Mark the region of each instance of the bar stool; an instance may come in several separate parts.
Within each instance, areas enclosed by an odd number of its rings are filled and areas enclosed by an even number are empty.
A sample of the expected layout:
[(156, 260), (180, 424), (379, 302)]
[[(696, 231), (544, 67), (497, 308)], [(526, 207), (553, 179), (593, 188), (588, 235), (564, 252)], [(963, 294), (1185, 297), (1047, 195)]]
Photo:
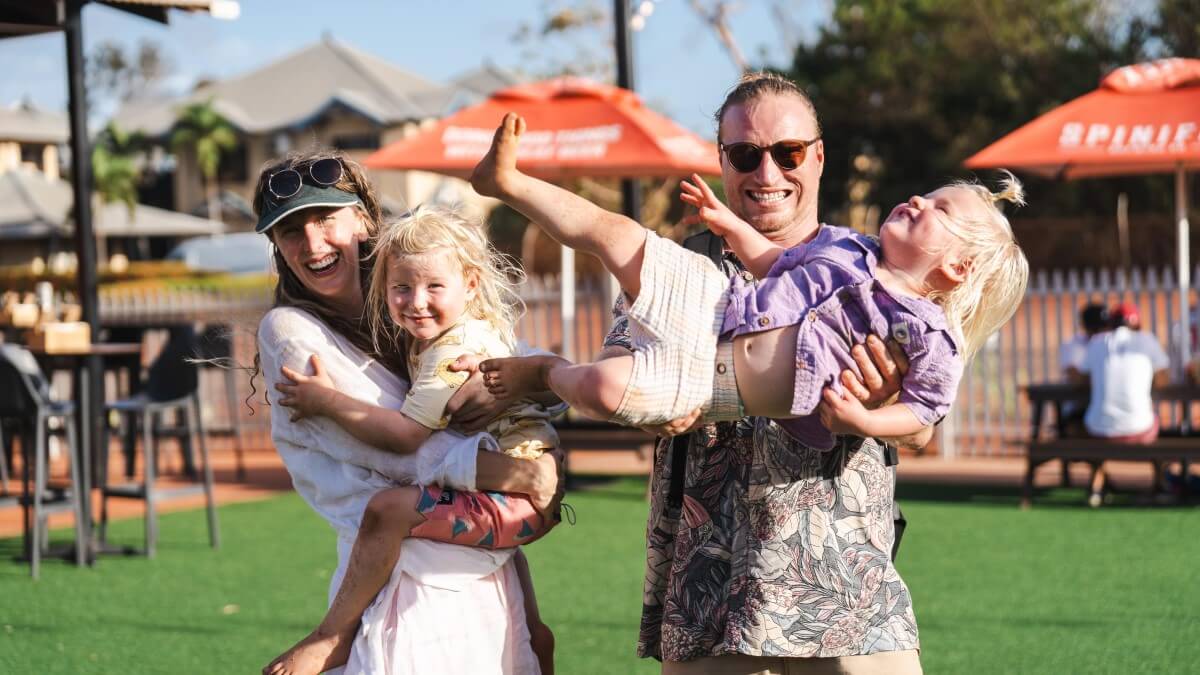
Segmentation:
[(236, 477), (238, 481), (245, 481), (244, 450), (238, 406), (239, 405), (236, 380), (239, 371), (233, 365), (233, 335), (229, 327), (221, 324), (210, 324), (205, 327), (198, 340), (195, 357), (199, 360), (198, 366), (204, 369), (218, 371), (223, 379), (226, 406), (229, 423), (227, 427), (219, 428), (210, 425), (206, 427), (208, 436), (228, 436), (232, 438), (234, 447), (236, 467)]
[[(101, 545), (107, 544), (108, 499), (112, 497), (144, 500), (145, 504), (145, 552), (151, 559), (155, 556), (158, 532), (156, 504), (163, 498), (201, 492), (205, 495), (210, 543), (213, 548), (219, 547), (219, 533), (213, 493), (213, 476), (200, 414), (197, 367), (191, 359), (196, 347), (196, 336), (191, 326), (171, 327), (168, 339), (161, 353), (150, 366), (146, 387), (135, 396), (109, 403), (106, 410), (119, 413), (124, 424), (135, 429), (139, 423), (142, 431), (143, 480), (109, 485), (106, 470), (100, 478), (101, 510), (99, 537)], [(198, 440), (201, 467), (193, 474), (197, 484), (168, 489), (156, 486), (157, 474), (157, 440), (165, 433), (162, 425), (155, 424), (155, 418), (172, 411), (185, 419), (180, 440), (189, 455)], [(100, 449), (107, 456), (109, 441), (107, 435)], [(107, 457), (101, 466), (107, 468)]]
[[(15, 421), (22, 432), (23, 480), (22, 502), (24, 519), (25, 547), (31, 563), (31, 576), (37, 580), (40, 570), (40, 560), (48, 541), (48, 517), (51, 513), (72, 509), (75, 517), (75, 559), (78, 566), (84, 566), (87, 547), (87, 524), (84, 520), (81, 499), (87, 498), (86, 484), (81, 468), (87, 464), (86, 458), (80, 459), (73, 402), (51, 400), (47, 382), (33, 355), (24, 348), (10, 344), (0, 344), (0, 396), (0, 417)], [(70, 489), (49, 487), (48, 450), (47, 436), (51, 433), (50, 420), (60, 418), (66, 430), (70, 470)], [(31, 490), (30, 471), (32, 466), (33, 472)]]

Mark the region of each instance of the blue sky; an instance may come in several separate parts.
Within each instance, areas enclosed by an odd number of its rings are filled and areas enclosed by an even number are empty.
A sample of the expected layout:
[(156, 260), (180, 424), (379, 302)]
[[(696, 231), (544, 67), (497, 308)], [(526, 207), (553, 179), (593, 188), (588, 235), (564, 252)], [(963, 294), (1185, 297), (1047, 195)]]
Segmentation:
[[(208, 16), (174, 12), (168, 27), (99, 5), (88, 5), (84, 12), (85, 48), (110, 39), (132, 47), (145, 37), (163, 44), (176, 73), (168, 86), (184, 89), (201, 76), (224, 77), (247, 71), (320, 39), (325, 33), (436, 82), (477, 67), (486, 60), (507, 68), (529, 70), (575, 48), (561, 43), (548, 43), (531, 63), (512, 39), (521, 24), (545, 16), (544, 8), (563, 4), (552, 0), (322, 0), (241, 0), (242, 15), (236, 21), (219, 21)], [(712, 136), (711, 115), (738, 74), (714, 34), (691, 9), (689, 0), (656, 0), (644, 30), (635, 34), (635, 83), (640, 94), (652, 105), (699, 133)], [(66, 110), (65, 43), (59, 33), (0, 40), (0, 63), (9, 64), (0, 80), (0, 104), (9, 104), (26, 97), (41, 107)], [(742, 0), (730, 22), (739, 45), (753, 63), (787, 64), (791, 56), (778, 46), (783, 40), (771, 8), (777, 4), (788, 12), (801, 40), (813, 36), (828, 14), (829, 0)], [(594, 53), (609, 54), (599, 37), (590, 47)], [(603, 8), (611, 8), (611, 2), (597, 0)]]

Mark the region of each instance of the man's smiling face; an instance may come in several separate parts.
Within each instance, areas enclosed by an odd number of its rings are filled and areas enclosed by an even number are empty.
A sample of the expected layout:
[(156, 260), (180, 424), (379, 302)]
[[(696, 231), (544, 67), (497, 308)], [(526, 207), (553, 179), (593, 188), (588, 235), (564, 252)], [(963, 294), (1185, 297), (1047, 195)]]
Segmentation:
[[(723, 152), (721, 160), (723, 181), (728, 205), (733, 212), (773, 240), (788, 246), (804, 240), (816, 232), (818, 188), (824, 162), (823, 142), (819, 141), (808, 148), (804, 161), (795, 169), (789, 171), (779, 168), (769, 153), (765, 153), (758, 167), (751, 172), (741, 173), (732, 167)], [(725, 113), (720, 126), (720, 140), (725, 146), (742, 141), (765, 147), (782, 140), (810, 140), (819, 136), (818, 125), (805, 103), (795, 96), (787, 94), (769, 94), (730, 107)]]

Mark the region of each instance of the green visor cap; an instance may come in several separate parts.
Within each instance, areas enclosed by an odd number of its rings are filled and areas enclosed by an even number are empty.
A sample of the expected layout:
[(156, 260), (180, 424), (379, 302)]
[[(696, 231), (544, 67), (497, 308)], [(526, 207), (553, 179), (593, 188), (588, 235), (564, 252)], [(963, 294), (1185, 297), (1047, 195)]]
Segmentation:
[(295, 212), (305, 209), (319, 207), (342, 207), (362, 204), (361, 200), (356, 194), (343, 191), (335, 187), (319, 187), (303, 183), (299, 191), (294, 195), (285, 199), (277, 199), (272, 195), (267, 195), (265, 201), (273, 206), (268, 207), (260, 218), (254, 230), (258, 233), (265, 233), (282, 219)]

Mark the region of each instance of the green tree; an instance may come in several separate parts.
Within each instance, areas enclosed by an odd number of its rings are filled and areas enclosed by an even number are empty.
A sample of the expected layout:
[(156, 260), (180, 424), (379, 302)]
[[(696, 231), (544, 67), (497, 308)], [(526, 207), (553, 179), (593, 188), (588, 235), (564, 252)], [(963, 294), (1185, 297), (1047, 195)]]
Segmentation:
[(98, 136), (92, 152), (92, 167), (95, 189), (104, 203), (125, 203), (132, 221), (138, 199), (137, 189), (140, 178), (140, 172), (137, 162), (137, 155), (143, 151), (145, 146), (144, 138), (140, 134), (124, 132), (115, 122), (110, 122)]
[(178, 154), (183, 152), (190, 153), (198, 165), (204, 186), (209, 219), (219, 219), (219, 210), (217, 202), (217, 174), (223, 154), (233, 150), (238, 146), (237, 134), (232, 126), (213, 106), (210, 101), (191, 103), (181, 110), (171, 137), (171, 148)]
[(829, 23), (813, 44), (798, 48), (790, 75), (812, 95), (821, 116), (828, 157), (821, 195), (826, 211), (845, 205), (856, 157), (878, 158), (879, 171), (868, 199), (889, 207), (915, 193), (922, 193), (950, 177), (963, 175), (961, 161), (993, 141), (1052, 108), (1095, 88), (1103, 75), (1115, 67), (1142, 59), (1143, 25), (1114, 26), (1110, 17), (1088, 0), (977, 0), (965, 3), (957, 0), (838, 0)]
[(1200, 57), (1200, 4), (1194, 0), (1160, 0), (1158, 4), (1158, 16), (1153, 28), (1156, 37), (1162, 41), (1165, 55), (1192, 58)]

